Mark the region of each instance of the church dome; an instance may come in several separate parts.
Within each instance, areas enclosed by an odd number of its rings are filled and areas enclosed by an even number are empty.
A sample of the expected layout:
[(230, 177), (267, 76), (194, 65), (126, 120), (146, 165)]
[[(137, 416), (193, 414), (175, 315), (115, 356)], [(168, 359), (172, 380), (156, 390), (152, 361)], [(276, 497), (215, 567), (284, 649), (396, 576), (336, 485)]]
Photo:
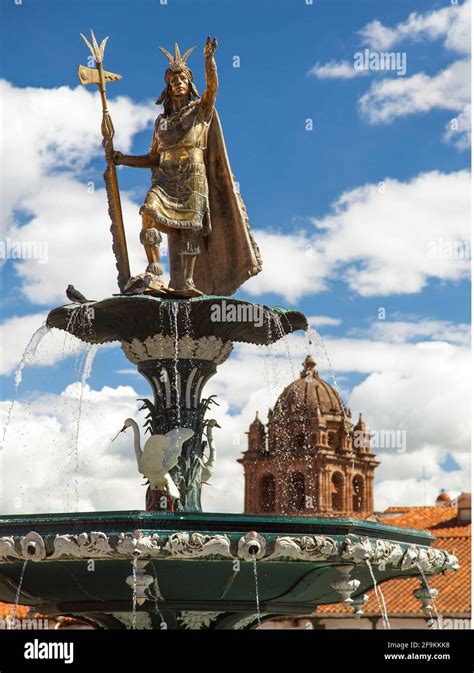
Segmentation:
[(436, 499), (436, 504), (439, 505), (447, 505), (451, 504), (451, 498), (447, 492), (443, 489), (442, 489)]
[(347, 415), (347, 411), (344, 407), (338, 394), (334, 387), (319, 377), (315, 362), (311, 356), (307, 356), (303, 364), (303, 368), (299, 378), (287, 386), (279, 397), (274, 410), (283, 413), (313, 415), (322, 414)]

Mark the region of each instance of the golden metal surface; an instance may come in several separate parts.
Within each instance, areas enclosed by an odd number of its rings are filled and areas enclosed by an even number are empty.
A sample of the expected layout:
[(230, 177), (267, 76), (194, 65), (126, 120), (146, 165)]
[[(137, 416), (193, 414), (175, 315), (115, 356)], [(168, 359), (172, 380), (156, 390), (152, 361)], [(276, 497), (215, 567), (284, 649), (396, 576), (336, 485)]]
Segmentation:
[(116, 265), (118, 273), (118, 284), (121, 291), (123, 291), (127, 282), (130, 278), (130, 270), (119, 188), (115, 164), (113, 158), (113, 139), (115, 131), (107, 106), (106, 91), (106, 81), (114, 82), (123, 79), (120, 75), (103, 70), (104, 50), (109, 37), (105, 37), (99, 46), (92, 30), (91, 31), (92, 45), (81, 32), (81, 36), (88, 47), (96, 63), (97, 68), (93, 69), (80, 65), (78, 70), (79, 80), (84, 85), (97, 84), (100, 93), (102, 105), (102, 117), (101, 130), (103, 138), (103, 144), (107, 166), (104, 174), (108, 203), (108, 209), (111, 222), (111, 230), (113, 242), (113, 250), (116, 260)]

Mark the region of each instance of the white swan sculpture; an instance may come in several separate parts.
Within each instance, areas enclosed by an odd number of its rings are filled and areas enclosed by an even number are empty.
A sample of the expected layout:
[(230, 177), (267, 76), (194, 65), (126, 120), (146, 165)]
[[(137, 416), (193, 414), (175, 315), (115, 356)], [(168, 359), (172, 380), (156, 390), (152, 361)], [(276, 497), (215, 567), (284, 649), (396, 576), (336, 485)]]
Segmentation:
[(127, 418), (120, 433), (132, 427), (134, 435), (134, 448), (139, 472), (150, 481), (150, 490), (158, 489), (165, 492), (171, 497), (176, 499), (180, 497), (180, 493), (169, 472), (177, 464), (183, 443), (194, 435), (194, 431), (188, 428), (176, 428), (163, 435), (153, 435), (148, 438), (142, 451), (140, 440), (140, 430), (138, 425), (133, 419)]

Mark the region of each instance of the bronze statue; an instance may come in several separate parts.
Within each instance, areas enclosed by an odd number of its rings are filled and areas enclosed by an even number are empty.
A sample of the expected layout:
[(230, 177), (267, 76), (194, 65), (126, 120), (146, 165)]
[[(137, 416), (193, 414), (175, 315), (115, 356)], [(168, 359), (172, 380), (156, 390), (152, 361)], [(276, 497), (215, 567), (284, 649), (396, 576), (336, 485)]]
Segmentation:
[[(143, 222), (139, 240), (144, 245), (148, 261), (145, 274), (154, 276), (150, 286), (154, 290), (171, 291), (182, 296), (198, 296), (204, 294), (231, 295), (247, 279), (261, 271), (261, 257), (250, 230), (246, 210), (231, 172), (219, 119), (214, 106), (218, 89), (217, 69), (214, 57), (217, 41), (208, 37), (204, 49), (206, 89), (200, 98), (193, 80), (193, 75), (186, 62), (194, 48), (187, 50), (182, 56), (176, 43), (174, 56), (164, 49), (160, 48), (170, 62), (164, 77), (166, 86), (155, 103), (163, 105), (163, 113), (156, 119), (152, 143), (148, 154), (141, 156), (128, 156), (118, 152), (111, 153), (114, 163), (128, 166), (152, 168), (151, 186), (140, 210)], [(163, 270), (160, 259), (161, 232), (168, 235), (170, 274), (169, 290), (162, 281)]]

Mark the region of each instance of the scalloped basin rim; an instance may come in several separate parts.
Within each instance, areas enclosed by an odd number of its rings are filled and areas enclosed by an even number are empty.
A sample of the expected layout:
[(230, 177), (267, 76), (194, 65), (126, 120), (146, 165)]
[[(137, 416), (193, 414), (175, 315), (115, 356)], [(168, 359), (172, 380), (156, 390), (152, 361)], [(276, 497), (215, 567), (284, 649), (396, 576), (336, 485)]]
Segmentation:
[(73, 513), (51, 513), (24, 515), (12, 515), (0, 516), (0, 535), (19, 534), (19, 527), (24, 534), (39, 525), (43, 528), (67, 529), (70, 533), (72, 525), (78, 533), (81, 526), (101, 524), (103, 530), (125, 532), (139, 529), (145, 531), (164, 530), (168, 531), (185, 530), (202, 532), (243, 533), (254, 530), (262, 534), (345, 535), (365, 536), (372, 538), (388, 539), (409, 544), (430, 545), (435, 538), (430, 532), (398, 527), (360, 519), (328, 517), (281, 517), (260, 515), (222, 513), (156, 513), (137, 510), (124, 511), (85, 512)]
[[(308, 330), (307, 318), (301, 312), (281, 307), (273, 307), (230, 297), (208, 296), (190, 299), (173, 300), (144, 295), (117, 295), (102, 300), (80, 304), (67, 304), (51, 310), (47, 317), (47, 325), (73, 334), (81, 340), (91, 343), (104, 343), (114, 341), (130, 341), (136, 338), (141, 342), (157, 334), (179, 336), (191, 335), (195, 338), (214, 336), (229, 342), (240, 342), (267, 345), (298, 329)], [(247, 310), (229, 312), (227, 307), (243, 307)], [(226, 302), (220, 307), (220, 313), (214, 312), (217, 302)], [(183, 312), (179, 310), (180, 305), (188, 309)], [(176, 305), (176, 311), (169, 310)]]

